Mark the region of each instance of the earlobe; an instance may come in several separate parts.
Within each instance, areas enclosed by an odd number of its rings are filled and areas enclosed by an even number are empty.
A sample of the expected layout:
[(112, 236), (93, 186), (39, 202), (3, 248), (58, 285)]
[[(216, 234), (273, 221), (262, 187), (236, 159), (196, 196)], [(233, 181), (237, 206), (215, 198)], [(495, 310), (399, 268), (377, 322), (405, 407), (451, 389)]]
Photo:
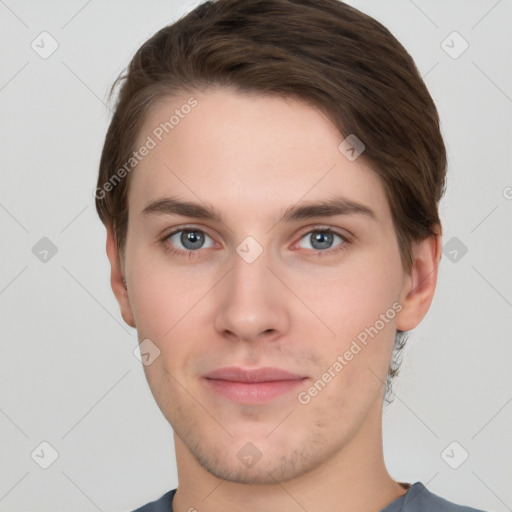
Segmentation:
[(404, 281), (400, 302), (403, 308), (397, 316), (396, 328), (403, 331), (407, 331), (416, 327), (426, 315), (430, 307), (434, 294), (437, 282), (438, 268), (441, 257), (441, 232), (439, 227), (436, 231), (438, 234), (431, 236), (413, 246), (413, 263), (411, 272)]
[(136, 327), (129, 301), (128, 292), (125, 279), (124, 274), (119, 255), (116, 238), (112, 228), (108, 225), (107, 229), (106, 250), (111, 267), (111, 283), (112, 289), (120, 307), (122, 317), (127, 324), (134, 328)]

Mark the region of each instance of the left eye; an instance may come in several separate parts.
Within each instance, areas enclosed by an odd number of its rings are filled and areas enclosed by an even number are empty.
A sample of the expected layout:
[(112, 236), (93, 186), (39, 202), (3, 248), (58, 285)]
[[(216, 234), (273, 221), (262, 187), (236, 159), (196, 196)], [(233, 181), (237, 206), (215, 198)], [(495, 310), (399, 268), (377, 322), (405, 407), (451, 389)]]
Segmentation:
[(317, 230), (311, 231), (302, 237), (301, 240), (309, 241), (310, 246), (304, 248), (323, 251), (327, 249), (331, 249), (334, 238), (336, 237), (340, 239), (342, 243), (346, 241), (342, 236), (328, 229), (324, 229), (322, 230)]

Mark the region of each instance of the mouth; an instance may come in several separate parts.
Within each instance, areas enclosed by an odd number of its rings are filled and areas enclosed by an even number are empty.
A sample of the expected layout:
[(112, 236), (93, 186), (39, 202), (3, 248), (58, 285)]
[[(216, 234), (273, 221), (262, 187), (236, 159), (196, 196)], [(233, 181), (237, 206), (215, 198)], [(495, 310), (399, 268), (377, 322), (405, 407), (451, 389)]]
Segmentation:
[(246, 369), (235, 367), (229, 367), (216, 370), (203, 376), (203, 380), (207, 387), (217, 395), (237, 403), (254, 404), (267, 403), (294, 390), (302, 384), (309, 378), (277, 368), (266, 367), (255, 369)]

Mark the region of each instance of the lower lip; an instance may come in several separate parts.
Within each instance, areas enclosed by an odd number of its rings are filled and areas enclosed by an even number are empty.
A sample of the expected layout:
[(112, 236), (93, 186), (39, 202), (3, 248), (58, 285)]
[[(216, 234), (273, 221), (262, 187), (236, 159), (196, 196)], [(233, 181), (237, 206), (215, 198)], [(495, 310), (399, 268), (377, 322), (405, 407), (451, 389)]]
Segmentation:
[(278, 397), (290, 392), (302, 384), (307, 378), (301, 379), (251, 383), (211, 379), (203, 379), (209, 388), (218, 394), (235, 402), (253, 404), (268, 402)]

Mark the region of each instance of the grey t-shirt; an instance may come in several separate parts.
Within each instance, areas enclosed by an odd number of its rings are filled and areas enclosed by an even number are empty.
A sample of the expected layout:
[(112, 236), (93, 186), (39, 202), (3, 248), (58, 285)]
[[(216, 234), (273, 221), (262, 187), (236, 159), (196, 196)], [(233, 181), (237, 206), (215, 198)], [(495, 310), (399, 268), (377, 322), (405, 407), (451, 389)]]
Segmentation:
[[(415, 484), (411, 485), (406, 494), (398, 498), (381, 510), (381, 512), (483, 512), (483, 511), (468, 507), (455, 504), (444, 499), (432, 493), (420, 482), (416, 482)], [(149, 503), (133, 511), (134, 512), (172, 512), (172, 502), (176, 489), (169, 491), (157, 500)]]

